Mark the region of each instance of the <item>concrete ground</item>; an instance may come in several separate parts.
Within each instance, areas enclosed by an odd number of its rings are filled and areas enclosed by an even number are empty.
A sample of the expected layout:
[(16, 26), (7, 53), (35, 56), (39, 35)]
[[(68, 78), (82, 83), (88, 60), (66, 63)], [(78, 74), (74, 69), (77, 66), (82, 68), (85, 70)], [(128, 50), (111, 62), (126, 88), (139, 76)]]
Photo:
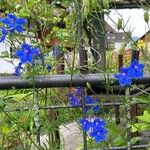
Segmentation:
[(63, 150), (76, 150), (81, 146), (82, 140), (82, 134), (78, 127), (78, 124), (75, 122), (69, 124), (68, 125), (62, 126), (60, 128), (60, 132), (63, 137), (62, 144), (63, 142)]
[[(61, 142), (62, 148), (63, 146), (62, 150), (80, 150), (80, 149), (82, 142), (82, 134), (79, 128), (78, 129), (78, 124), (75, 122), (65, 125), (60, 126), (60, 130)], [(44, 146), (44, 144), (48, 145), (47, 143), (48, 137), (46, 135), (42, 135), (44, 136), (41, 136), (41, 145)], [(34, 149), (33, 147), (32, 149)]]

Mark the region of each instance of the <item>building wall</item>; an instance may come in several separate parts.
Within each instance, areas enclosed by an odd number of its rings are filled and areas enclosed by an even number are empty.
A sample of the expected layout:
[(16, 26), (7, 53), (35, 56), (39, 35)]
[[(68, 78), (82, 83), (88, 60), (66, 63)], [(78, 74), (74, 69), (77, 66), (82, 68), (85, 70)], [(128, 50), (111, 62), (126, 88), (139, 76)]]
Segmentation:
[[(18, 60), (17, 59), (3, 58), (0, 57), (0, 74), (13, 74), (15, 71), (15, 66), (17, 66), (18, 62)], [(10, 47), (7, 42), (1, 42), (0, 45), (0, 53), (4, 51), (8, 51), (9, 54), (10, 52)]]

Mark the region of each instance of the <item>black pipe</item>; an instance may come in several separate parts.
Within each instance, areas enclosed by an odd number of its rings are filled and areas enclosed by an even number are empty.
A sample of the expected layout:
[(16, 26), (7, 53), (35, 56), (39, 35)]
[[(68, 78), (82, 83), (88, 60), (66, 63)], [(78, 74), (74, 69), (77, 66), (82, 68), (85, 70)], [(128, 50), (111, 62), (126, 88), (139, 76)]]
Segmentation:
[[(77, 87), (78, 86), (82, 86), (86, 87), (86, 86), (88, 82), (91, 86), (92, 87), (104, 87), (105, 83), (105, 81), (104, 74), (88, 74), (84, 75), (73, 75), (72, 80), (70, 75), (60, 75), (42, 76), (36, 76), (35, 79), (35, 87), (37, 88), (62, 87), (70, 87), (70, 85), (73, 86)], [(0, 89), (24, 89), (31, 88), (33, 87), (32, 83), (32, 79), (28, 78), (29, 79), (21, 79), (20, 77), (14, 76), (1, 76), (0, 79)], [(139, 79), (133, 81), (133, 84), (150, 84), (150, 73), (148, 74), (146, 74), (143, 78)], [(111, 81), (110, 85), (118, 85), (118, 81), (113, 77), (113, 74), (110, 74), (109, 77), (109, 81)]]

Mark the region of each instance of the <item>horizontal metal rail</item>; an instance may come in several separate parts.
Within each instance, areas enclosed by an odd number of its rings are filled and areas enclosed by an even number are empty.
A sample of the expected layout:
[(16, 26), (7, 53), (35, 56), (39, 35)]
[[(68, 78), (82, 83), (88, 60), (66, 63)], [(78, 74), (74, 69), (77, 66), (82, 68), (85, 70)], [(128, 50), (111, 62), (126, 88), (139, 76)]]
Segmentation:
[[(39, 106), (39, 110), (45, 110), (56, 109), (54, 110), (59, 109), (68, 109), (72, 108), (70, 109), (80, 108), (83, 106), (81, 105), (77, 106), (65, 105), (51, 105), (49, 106)], [(112, 103), (107, 102), (105, 103), (90, 104), (85, 104), (85, 107), (91, 107), (99, 105), (98, 106), (108, 107), (119, 106), (125, 104), (122, 102), (116, 102)], [(4, 109), (5, 112), (12, 112), (19, 111), (17, 112), (22, 111), (27, 111), (34, 110), (28, 107), (24, 107), (26, 108), (20, 108), (8, 109)], [(132, 105), (136, 104), (143, 105), (143, 104), (148, 105), (145, 103), (135, 103)], [(1, 113), (3, 111), (1, 110), (0, 110)]]
[[(71, 75), (60, 75), (42, 76), (36, 76), (35, 79), (35, 83), (34, 83), (36, 88), (42, 88), (55, 87), (59, 87), (82, 86), (86, 87), (88, 82), (91, 86), (102, 87), (106, 84), (105, 83), (106, 79), (104, 75), (105, 74), (87, 74), (83, 75), (73, 75), (71, 78)], [(23, 89), (32, 88), (33, 86), (33, 84), (32, 79), (28, 78), (29, 79), (21, 79), (20, 77), (14, 76), (1, 76), (0, 79), (0, 89)], [(133, 83), (140, 84), (150, 84), (150, 74), (146, 74), (143, 78), (139, 79), (133, 81)], [(114, 78), (113, 74), (110, 74), (107, 80), (111, 81), (110, 85), (118, 85), (118, 81)]]
[[(150, 0), (122, 0), (118, 1), (112, 0), (110, 2), (110, 9), (127, 9), (138, 8), (142, 8), (144, 6), (150, 5)], [(2, 10), (0, 7), (0, 12), (4, 12), (7, 10), (3, 8)]]
[(114, 0), (110, 1), (110, 9), (126, 9), (139, 8), (143, 8), (141, 7), (150, 5), (150, 0), (144, 0), (146, 1), (140, 0), (127, 0), (113, 1)]
[[(127, 150), (127, 147), (114, 147), (112, 148), (108, 148), (102, 150)], [(150, 147), (150, 145), (135, 145), (131, 147), (133, 149), (146, 148)]]

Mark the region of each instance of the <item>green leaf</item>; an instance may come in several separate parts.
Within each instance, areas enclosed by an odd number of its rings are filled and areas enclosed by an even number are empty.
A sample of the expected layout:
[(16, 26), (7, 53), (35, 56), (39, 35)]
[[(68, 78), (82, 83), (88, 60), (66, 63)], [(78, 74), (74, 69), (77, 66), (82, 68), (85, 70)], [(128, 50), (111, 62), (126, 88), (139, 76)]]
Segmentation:
[(139, 137), (133, 137), (131, 140), (131, 144), (135, 144), (137, 142), (142, 138)]
[(6, 57), (9, 57), (9, 55), (8, 51), (2, 51), (0, 57), (4, 57), (2, 58)]
[(132, 131), (133, 132), (137, 132), (139, 129), (139, 124), (137, 123), (133, 125), (132, 126), (131, 132)]
[(150, 124), (144, 123), (137, 123), (133, 125), (132, 128), (132, 132), (141, 131), (139, 132), (144, 131), (150, 130)]
[(30, 14), (30, 12), (31, 11), (25, 8), (21, 8), (23, 9), (20, 9), (19, 14), (20, 17), (30, 17), (31, 12)]
[(4, 109), (6, 105), (5, 101), (1, 98), (0, 99), (0, 108), (3, 109)]
[(147, 24), (149, 21), (149, 11), (147, 9), (144, 13), (144, 20)]
[(148, 111), (144, 111), (144, 112), (143, 116), (138, 116), (138, 119), (144, 122), (149, 123), (150, 123), (150, 113), (149, 115)]
[(2, 129), (2, 132), (3, 134), (8, 135), (10, 133), (10, 129), (7, 125), (3, 125), (1, 131)]
[(118, 18), (118, 20), (117, 27), (118, 31), (122, 28), (123, 24), (123, 22), (122, 18)]
[(102, 1), (104, 9), (107, 9), (108, 11), (109, 7), (109, 0), (104, 0)]
[(134, 97), (131, 99), (137, 103), (144, 103), (149, 104), (150, 102), (150, 97), (148, 96), (137, 96), (139, 97)]

